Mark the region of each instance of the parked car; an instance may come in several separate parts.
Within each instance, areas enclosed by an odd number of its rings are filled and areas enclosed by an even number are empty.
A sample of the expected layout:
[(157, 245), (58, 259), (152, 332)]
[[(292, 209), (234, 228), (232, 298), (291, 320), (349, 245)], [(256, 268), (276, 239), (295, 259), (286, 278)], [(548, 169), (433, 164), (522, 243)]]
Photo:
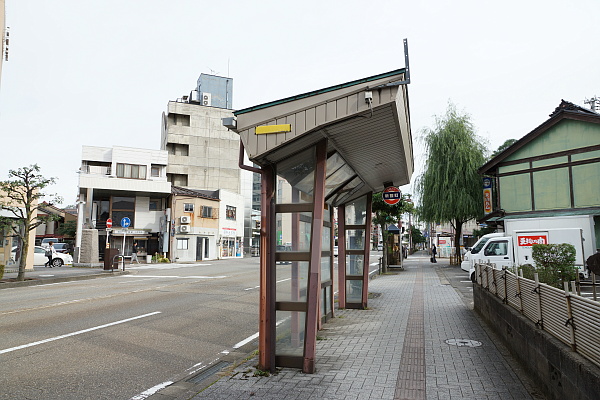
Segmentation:
[(55, 244), (59, 242), (59, 239), (57, 238), (43, 238), (40, 245), (44, 247), (49, 245), (49, 242), (53, 242)]
[[(276, 247), (276, 251), (279, 252), (283, 252), (290, 251), (292, 250), (291, 246), (285, 245), (277, 245)], [(276, 264), (291, 264), (291, 262), (289, 261), (277, 261)]]
[(378, 251), (382, 251), (383, 249), (383, 244), (379, 243), (381, 244), (378, 244), (377, 249)]
[(54, 243), (53, 246), (56, 252), (59, 253), (67, 254), (68, 252), (69, 254), (71, 253), (73, 249), (71, 244), (69, 243)]
[[(52, 260), (52, 267), (60, 267), (64, 265), (73, 265), (73, 259), (70, 254), (56, 253), (55, 257)], [(44, 265), (48, 260), (45, 254), (46, 249), (41, 246), (34, 246), (34, 266)], [(12, 247), (11, 258), (14, 261), (16, 258), (16, 247)]]

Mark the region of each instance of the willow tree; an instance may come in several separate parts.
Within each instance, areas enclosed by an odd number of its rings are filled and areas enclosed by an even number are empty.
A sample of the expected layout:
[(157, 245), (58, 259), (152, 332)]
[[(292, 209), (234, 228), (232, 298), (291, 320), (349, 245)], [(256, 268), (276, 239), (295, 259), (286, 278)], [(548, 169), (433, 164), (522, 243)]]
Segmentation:
[(485, 155), (487, 151), (482, 139), (476, 135), (473, 124), (469, 115), (458, 112), (455, 105), (450, 102), (444, 116), (435, 116), (435, 127), (422, 129), (426, 153), (426, 162), (424, 171), (416, 181), (416, 192), (420, 199), (418, 212), (421, 220), (433, 223), (450, 223), (454, 229), (455, 235), (454, 241), (457, 258), (457, 262), (461, 262), (460, 241), (462, 234), (462, 228), (465, 222), (483, 215), (482, 181), (476, 170), (486, 162)]
[(55, 194), (45, 196), (41, 191), (48, 186), (55, 183), (56, 178), (46, 178), (41, 175), (39, 166), (35, 164), (30, 166), (9, 171), (9, 179), (5, 181), (0, 181), (0, 210), (4, 211), (0, 219), (0, 229), (9, 230), (9, 236), (19, 238), (21, 251), (17, 280), (21, 281), (25, 279), (25, 272), (27, 256), (32, 245), (29, 240), (31, 231), (35, 230), (38, 226), (53, 220), (54, 216), (38, 216), (37, 212), (42, 198), (54, 198), (55, 202), (61, 203), (62, 199)]

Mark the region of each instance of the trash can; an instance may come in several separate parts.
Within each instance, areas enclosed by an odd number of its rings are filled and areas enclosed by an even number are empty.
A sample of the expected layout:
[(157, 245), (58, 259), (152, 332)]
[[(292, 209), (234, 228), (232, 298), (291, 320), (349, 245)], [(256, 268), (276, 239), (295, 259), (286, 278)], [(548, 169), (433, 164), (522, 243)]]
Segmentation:
[(152, 255), (147, 255), (146, 258), (146, 263), (149, 264), (152, 262)]
[(104, 256), (104, 270), (111, 270), (115, 268), (113, 267), (112, 266), (113, 260), (115, 255), (119, 254), (119, 250), (115, 248), (107, 248), (109, 249), (105, 249)]

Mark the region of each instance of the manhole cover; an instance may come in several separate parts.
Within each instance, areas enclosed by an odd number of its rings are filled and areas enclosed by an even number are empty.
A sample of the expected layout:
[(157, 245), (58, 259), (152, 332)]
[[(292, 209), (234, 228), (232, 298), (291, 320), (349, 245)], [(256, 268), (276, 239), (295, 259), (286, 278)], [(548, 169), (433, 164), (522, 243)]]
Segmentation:
[(448, 339), (444, 342), (448, 344), (461, 347), (465, 346), (468, 347), (477, 347), (482, 346), (482, 343), (478, 341), (466, 339)]

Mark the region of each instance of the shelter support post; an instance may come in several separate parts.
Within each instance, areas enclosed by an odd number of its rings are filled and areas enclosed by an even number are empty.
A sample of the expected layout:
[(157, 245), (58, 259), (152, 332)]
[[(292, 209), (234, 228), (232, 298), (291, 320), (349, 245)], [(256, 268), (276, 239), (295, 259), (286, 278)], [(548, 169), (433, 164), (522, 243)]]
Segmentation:
[(306, 325), (306, 332), (303, 363), (302, 369), (304, 373), (314, 373), (315, 367), (316, 342), (320, 304), (321, 281), (320, 277), (321, 263), (322, 236), (324, 216), (325, 187), (327, 152), (327, 143), (324, 139), (316, 145), (316, 163), (314, 185), (313, 208), (312, 228), (310, 250), (310, 257), (308, 287)]
[(275, 262), (274, 245), (273, 241), (275, 236), (274, 221), (273, 215), (274, 209), (273, 199), (274, 193), (274, 178), (273, 169), (266, 167), (261, 170), (261, 225), (260, 248), (260, 263), (259, 336), (259, 369), (267, 371), (275, 371), (275, 288), (274, 270)]
[(345, 206), (343, 205), (338, 208), (338, 280), (338, 306), (342, 309), (346, 308), (346, 253), (345, 214)]
[(370, 259), (370, 245), (371, 237), (372, 205), (372, 193), (368, 193), (367, 196), (366, 212), (365, 231), (364, 254), (363, 280), (362, 293), (362, 307), (364, 310), (367, 306), (368, 298), (368, 291)]

